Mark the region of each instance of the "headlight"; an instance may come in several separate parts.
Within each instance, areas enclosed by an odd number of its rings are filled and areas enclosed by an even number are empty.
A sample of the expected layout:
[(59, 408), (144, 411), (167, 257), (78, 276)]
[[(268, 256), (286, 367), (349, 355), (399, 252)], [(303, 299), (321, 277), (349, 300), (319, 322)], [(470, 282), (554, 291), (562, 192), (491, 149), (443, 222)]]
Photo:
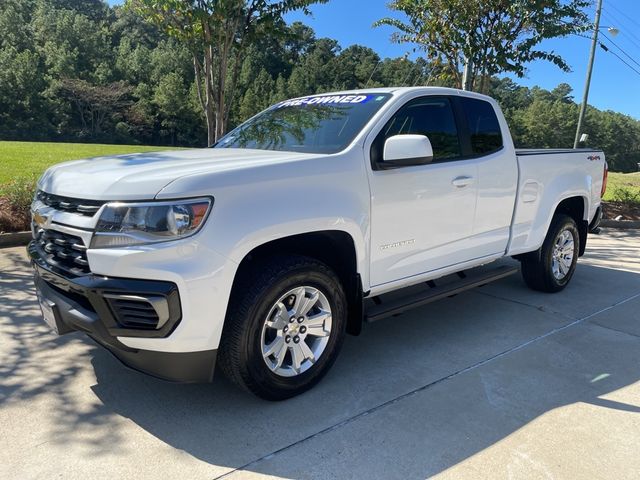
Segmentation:
[(200, 229), (206, 218), (212, 203), (209, 197), (179, 201), (136, 203), (125, 203), (117, 202), (107, 204), (103, 209), (96, 227), (96, 231), (91, 243), (91, 248), (119, 247), (146, 244), (180, 239), (194, 234)]

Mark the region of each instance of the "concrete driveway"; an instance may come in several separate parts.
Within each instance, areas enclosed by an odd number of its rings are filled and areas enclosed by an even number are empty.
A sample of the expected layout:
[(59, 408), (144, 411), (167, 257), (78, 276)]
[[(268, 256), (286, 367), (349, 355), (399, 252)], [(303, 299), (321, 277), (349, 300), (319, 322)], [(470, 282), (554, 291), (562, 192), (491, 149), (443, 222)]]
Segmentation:
[(128, 370), (80, 333), (55, 338), (41, 321), (23, 248), (0, 250), (0, 479), (60, 478), (212, 479), (224, 476), (231, 478), (290, 478), (419, 479), (436, 475), (446, 478), (630, 478), (639, 478), (640, 468), (640, 235), (611, 231), (590, 238), (588, 255), (581, 260), (572, 284), (561, 294), (545, 295), (528, 291), (518, 275), (364, 328), (362, 336), (348, 339), (336, 366), (318, 387), (304, 395), (283, 403), (267, 403), (243, 393), (219, 377), (213, 385), (172, 385)]

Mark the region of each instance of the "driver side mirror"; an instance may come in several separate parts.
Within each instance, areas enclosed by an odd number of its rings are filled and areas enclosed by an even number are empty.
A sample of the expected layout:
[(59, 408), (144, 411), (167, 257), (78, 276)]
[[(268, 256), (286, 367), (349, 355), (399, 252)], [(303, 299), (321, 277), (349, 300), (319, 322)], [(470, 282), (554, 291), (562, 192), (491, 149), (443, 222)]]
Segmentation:
[(381, 169), (386, 169), (409, 166), (424, 165), (433, 162), (433, 151), (431, 143), (428, 137), (424, 135), (405, 134), (390, 137), (385, 141), (383, 153), (383, 161), (380, 165)]

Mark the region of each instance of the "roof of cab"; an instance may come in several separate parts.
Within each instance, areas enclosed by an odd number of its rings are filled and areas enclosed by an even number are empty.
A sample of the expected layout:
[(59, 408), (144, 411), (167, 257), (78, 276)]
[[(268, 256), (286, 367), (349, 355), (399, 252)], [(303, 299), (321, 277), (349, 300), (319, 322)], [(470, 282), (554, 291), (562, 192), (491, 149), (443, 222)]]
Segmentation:
[(422, 91), (426, 93), (430, 91), (435, 92), (440, 92), (443, 94), (456, 95), (460, 95), (485, 99), (490, 99), (492, 98), (475, 92), (465, 91), (458, 89), (446, 87), (432, 86), (413, 86), (411, 87), (385, 87), (358, 89), (320, 93), (302, 96), (297, 98), (304, 98), (316, 96), (341, 95), (353, 95), (367, 93), (371, 94), (380, 93), (394, 94), (395, 95), (408, 93), (414, 91)]

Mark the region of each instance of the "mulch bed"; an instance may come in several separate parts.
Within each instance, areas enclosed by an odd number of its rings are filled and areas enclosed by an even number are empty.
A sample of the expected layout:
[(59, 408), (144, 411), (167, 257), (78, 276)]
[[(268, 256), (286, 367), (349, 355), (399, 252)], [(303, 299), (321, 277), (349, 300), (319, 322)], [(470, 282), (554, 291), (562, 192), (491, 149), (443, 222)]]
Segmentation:
[[(603, 211), (605, 219), (631, 221), (640, 221), (640, 204), (623, 204), (619, 202), (603, 202)], [(623, 218), (616, 218), (620, 216)]]
[(30, 230), (30, 212), (27, 210), (21, 210), (12, 208), (5, 199), (0, 197), (0, 233), (7, 233), (25, 231)]

